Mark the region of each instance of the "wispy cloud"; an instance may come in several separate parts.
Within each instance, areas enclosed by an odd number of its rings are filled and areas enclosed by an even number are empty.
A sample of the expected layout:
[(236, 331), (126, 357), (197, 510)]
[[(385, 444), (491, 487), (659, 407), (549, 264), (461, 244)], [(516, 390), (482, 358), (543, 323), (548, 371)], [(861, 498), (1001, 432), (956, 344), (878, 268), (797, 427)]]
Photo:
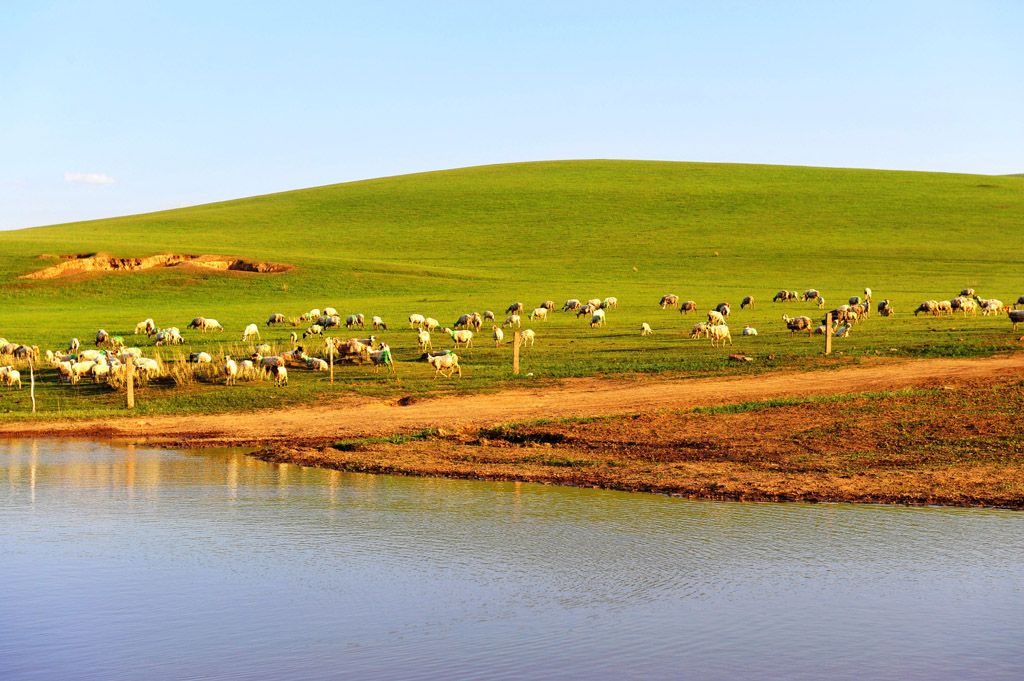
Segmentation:
[(98, 184), (112, 184), (116, 182), (115, 179), (104, 174), (92, 173), (77, 173), (65, 172), (64, 177), (66, 182), (71, 183)]

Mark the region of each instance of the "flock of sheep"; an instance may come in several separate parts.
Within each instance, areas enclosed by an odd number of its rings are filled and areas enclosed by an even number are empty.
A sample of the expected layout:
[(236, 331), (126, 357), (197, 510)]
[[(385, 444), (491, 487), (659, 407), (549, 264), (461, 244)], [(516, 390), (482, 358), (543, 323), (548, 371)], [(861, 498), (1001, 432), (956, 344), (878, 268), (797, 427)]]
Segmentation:
[[(160, 357), (145, 357), (139, 347), (128, 347), (123, 338), (101, 329), (96, 332), (95, 348), (82, 349), (78, 338), (73, 338), (64, 351), (45, 351), (45, 362), (57, 370), (61, 383), (76, 384), (85, 378), (119, 387), (125, 384), (129, 367), (142, 382), (170, 374), (178, 381), (176, 370), (222, 377), (229, 386), (241, 378), (247, 380), (273, 379), (275, 385), (287, 385), (289, 365), (326, 372), (333, 363), (371, 364), (375, 373), (382, 367), (395, 371), (391, 348), (374, 336), (346, 339), (324, 335), (329, 329), (366, 329), (366, 317), (361, 314), (350, 315), (344, 321), (334, 308), (313, 309), (290, 320), (278, 312), (268, 317), (266, 326), (309, 323), (300, 337), (303, 343), (314, 335), (324, 340), (318, 356), (311, 356), (301, 344), (297, 331), (290, 332), (291, 350), (276, 352), (261, 337), (258, 324), (247, 324), (240, 337), (243, 342), (259, 342), (248, 357), (239, 361), (225, 354), (221, 365), (214, 368), (214, 358), (207, 352), (190, 353), (175, 369), (169, 369)], [(409, 329), (416, 331), (418, 349), (437, 375), (450, 378), (455, 372), (463, 376), (456, 349), (470, 348), (489, 321), (492, 341), (498, 349), (505, 342), (505, 329), (513, 327), (519, 331), (521, 344), (532, 347), (537, 336), (532, 329), (522, 329), (523, 318), (544, 322), (557, 306), (550, 299), (526, 314), (522, 302), (510, 304), (500, 325), (493, 311), (464, 313), (449, 327), (443, 327), (437, 319), (416, 313), (408, 316)], [(871, 288), (865, 288), (863, 293), (826, 313), (819, 324), (809, 316), (781, 316), (790, 333), (849, 335), (855, 323), (870, 316), (873, 304)], [(925, 300), (913, 313), (976, 315), (979, 309), (983, 315), (1007, 313), (1015, 331), (1024, 318), (1024, 295), (1011, 307), (995, 299), (981, 299), (968, 287), (952, 300)], [(690, 339), (707, 338), (714, 347), (734, 342), (727, 322), (732, 312), (730, 304), (723, 301), (707, 312), (707, 320), (695, 324), (689, 332)], [(557, 310), (588, 319), (591, 329), (605, 326), (607, 311), (618, 306), (617, 297), (587, 300), (569, 299)], [(159, 328), (151, 318), (138, 322), (133, 333), (153, 338), (155, 347), (183, 345), (186, 341), (177, 327)], [(0, 337), (0, 356), (24, 362), (40, 360), (39, 347), (12, 343)], [(826, 300), (816, 288), (803, 291), (780, 290), (772, 302), (811, 301), (824, 310)], [(660, 309), (679, 309), (681, 314), (697, 313), (697, 303), (671, 294), (661, 297)], [(225, 331), (216, 319), (197, 316), (185, 327), (204, 333)], [(21, 372), (12, 365), (0, 363), (0, 379), (8, 388), (21, 387)], [(454, 349), (434, 350), (432, 334), (439, 332), (450, 338)], [(882, 300), (873, 309), (884, 318), (896, 314), (889, 300)], [(383, 318), (374, 315), (369, 322), (374, 331), (388, 330)], [(640, 326), (641, 336), (653, 335), (654, 329), (645, 321)], [(754, 308), (753, 296), (743, 298), (739, 309)], [(758, 336), (757, 330), (747, 324), (742, 331), (743, 336)]]

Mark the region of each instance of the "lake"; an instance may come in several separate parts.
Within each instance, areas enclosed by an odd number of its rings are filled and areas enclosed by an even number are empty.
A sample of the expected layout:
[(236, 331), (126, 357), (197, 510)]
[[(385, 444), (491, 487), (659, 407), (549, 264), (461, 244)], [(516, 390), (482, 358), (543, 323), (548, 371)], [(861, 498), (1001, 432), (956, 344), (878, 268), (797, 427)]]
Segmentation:
[(829, 504), (765, 504), (693, 501), (651, 495), (521, 484), (350, 474), (256, 461), (237, 451), (172, 451), (88, 441), (0, 440), (0, 679), (573, 679), (823, 679), (1020, 679), (1024, 665), (1024, 513), (1010, 511)]

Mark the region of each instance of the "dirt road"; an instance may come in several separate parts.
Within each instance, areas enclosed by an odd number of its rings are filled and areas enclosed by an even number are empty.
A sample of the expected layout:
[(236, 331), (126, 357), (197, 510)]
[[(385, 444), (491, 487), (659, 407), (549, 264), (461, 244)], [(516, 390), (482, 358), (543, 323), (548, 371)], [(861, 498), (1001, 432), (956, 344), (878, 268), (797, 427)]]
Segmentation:
[(831, 370), (736, 377), (658, 381), (568, 379), (557, 386), (538, 390), (518, 389), (500, 393), (418, 401), (403, 407), (391, 402), (347, 398), (334, 403), (269, 411), (212, 415), (156, 416), (102, 420), (10, 423), (0, 425), (0, 437), (103, 437), (150, 443), (199, 446), (291, 444), (316, 444), (348, 438), (375, 436), (433, 428), (458, 429), (487, 427), (512, 422), (551, 418), (635, 413), (772, 399), (890, 390), (941, 385), (959, 385), (964, 381), (1024, 373), (1024, 354), (978, 359), (881, 360), (870, 365)]

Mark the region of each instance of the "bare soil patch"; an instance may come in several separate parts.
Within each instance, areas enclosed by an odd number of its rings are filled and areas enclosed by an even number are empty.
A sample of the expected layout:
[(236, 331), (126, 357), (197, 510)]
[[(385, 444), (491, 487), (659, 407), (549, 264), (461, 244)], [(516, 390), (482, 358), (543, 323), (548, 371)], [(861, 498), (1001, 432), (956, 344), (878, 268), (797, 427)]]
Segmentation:
[[(294, 267), (286, 264), (254, 261), (228, 256), (179, 254), (167, 253), (144, 257), (130, 258), (118, 257), (103, 253), (84, 253), (59, 256), (60, 262), (49, 267), (19, 276), (23, 279), (52, 279), (93, 272), (135, 272), (160, 267), (172, 267), (185, 265), (220, 271), (233, 271), (263, 273), (277, 273), (286, 271)], [(53, 258), (44, 253), (40, 258)]]

